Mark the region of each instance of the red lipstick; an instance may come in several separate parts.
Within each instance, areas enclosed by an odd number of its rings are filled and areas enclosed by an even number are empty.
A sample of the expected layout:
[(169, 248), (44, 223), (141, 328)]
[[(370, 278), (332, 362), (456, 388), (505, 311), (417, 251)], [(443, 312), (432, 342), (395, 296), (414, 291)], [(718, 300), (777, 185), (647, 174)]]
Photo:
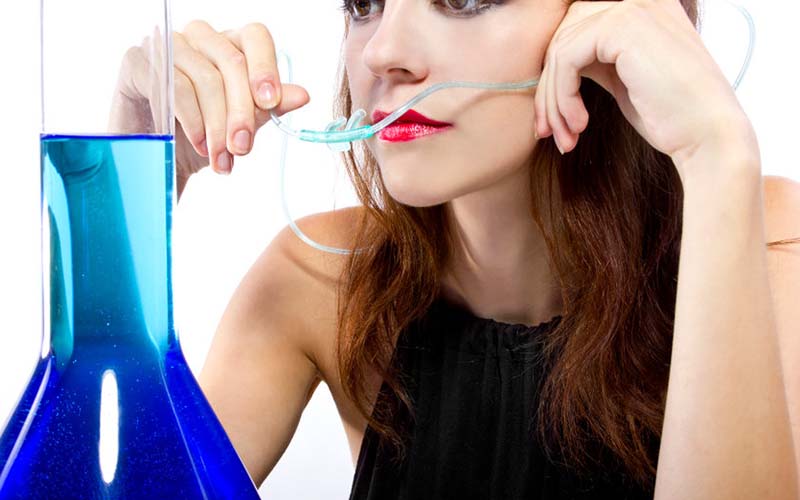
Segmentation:
[[(407, 110), (403, 115), (391, 124), (383, 129), (377, 134), (379, 139), (391, 142), (405, 142), (436, 133), (452, 128), (452, 124), (431, 119), (413, 110)], [(375, 110), (372, 115), (373, 123), (377, 123), (390, 114), (379, 110)]]

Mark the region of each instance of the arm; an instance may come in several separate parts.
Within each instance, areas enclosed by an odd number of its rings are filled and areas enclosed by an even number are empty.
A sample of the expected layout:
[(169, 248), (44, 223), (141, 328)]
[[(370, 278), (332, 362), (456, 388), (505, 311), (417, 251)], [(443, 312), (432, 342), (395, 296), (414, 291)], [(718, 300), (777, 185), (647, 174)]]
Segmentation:
[(680, 169), (687, 173), (684, 182), (684, 211), (672, 356), (655, 494), (655, 499), (797, 499), (797, 480), (778, 341), (775, 312), (768, 280), (760, 160), (756, 149), (739, 146), (753, 142), (736, 140), (697, 151)]
[(303, 411), (320, 379), (316, 365), (307, 353), (312, 352), (307, 327), (301, 320), (305, 316), (300, 306), (309, 291), (300, 267), (292, 261), (290, 251), (294, 234), (286, 227), (272, 241), (245, 276), (236, 290), (221, 319), (198, 380), (201, 387), (256, 485), (260, 486), (286, 449), (296, 429)]
[[(800, 478), (800, 362), (800, 310), (797, 306), (800, 295), (798, 288), (800, 281), (800, 239), (790, 244), (769, 247), (767, 251), (767, 260), (771, 290), (775, 309), (786, 394), (793, 437), (797, 470)], [(800, 183), (787, 178), (767, 176), (764, 180), (765, 218), (767, 241), (789, 240), (800, 237)]]

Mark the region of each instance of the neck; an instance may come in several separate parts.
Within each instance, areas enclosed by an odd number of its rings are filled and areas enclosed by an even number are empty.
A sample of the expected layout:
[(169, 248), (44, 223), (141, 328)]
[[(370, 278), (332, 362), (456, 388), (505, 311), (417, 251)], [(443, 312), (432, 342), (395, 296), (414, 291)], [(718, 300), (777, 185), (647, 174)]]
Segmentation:
[(457, 198), (446, 204), (455, 243), (453, 256), (442, 279), (442, 292), (445, 298), (466, 308), (479, 317), (491, 318), (502, 322), (534, 325), (550, 319), (562, 310), (560, 290), (548, 263), (545, 241), (531, 214), (531, 198), (527, 168), (486, 189)]

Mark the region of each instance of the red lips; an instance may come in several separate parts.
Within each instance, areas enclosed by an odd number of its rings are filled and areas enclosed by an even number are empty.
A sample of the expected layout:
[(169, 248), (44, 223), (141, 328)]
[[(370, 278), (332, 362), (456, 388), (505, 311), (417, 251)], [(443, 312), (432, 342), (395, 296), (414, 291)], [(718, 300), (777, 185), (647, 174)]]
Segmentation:
[[(438, 127), (450, 126), (452, 124), (431, 119), (411, 109), (409, 109), (395, 121), (392, 124), (403, 123), (418, 123)], [(376, 109), (372, 115), (373, 123), (377, 123), (390, 114)]]

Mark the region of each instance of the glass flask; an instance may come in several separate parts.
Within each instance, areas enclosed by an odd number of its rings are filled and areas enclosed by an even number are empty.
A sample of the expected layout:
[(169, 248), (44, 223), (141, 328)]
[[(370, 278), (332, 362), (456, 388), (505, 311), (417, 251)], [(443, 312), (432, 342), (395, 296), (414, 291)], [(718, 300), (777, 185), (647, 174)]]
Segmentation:
[(0, 499), (258, 499), (259, 493), (186, 363), (173, 323), (171, 271), (171, 232), (175, 187), (172, 43), (169, 0), (41, 0), (42, 128), (40, 143), (43, 285), (43, 339), (32, 375), (0, 437)]

